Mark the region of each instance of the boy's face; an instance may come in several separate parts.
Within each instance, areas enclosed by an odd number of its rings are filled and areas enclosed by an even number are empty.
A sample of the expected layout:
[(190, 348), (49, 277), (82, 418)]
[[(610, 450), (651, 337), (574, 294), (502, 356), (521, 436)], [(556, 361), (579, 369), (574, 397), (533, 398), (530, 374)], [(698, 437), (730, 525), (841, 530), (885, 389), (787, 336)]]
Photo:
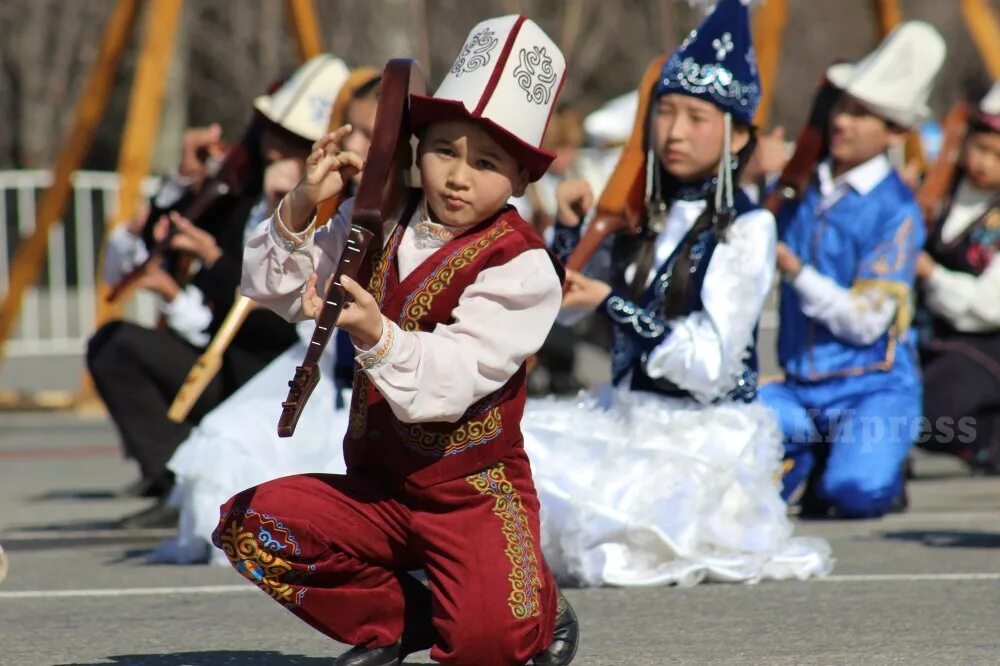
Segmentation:
[(500, 147), (486, 131), (470, 120), (457, 120), (429, 125), (420, 143), (418, 158), (422, 185), (431, 211), (438, 222), (455, 227), (468, 227), (478, 223), (492, 215), (503, 206), (512, 195), (521, 196), (527, 185), (527, 175), (510, 154)]
[[(710, 102), (686, 95), (671, 93), (663, 96), (656, 101), (653, 109), (652, 128), (655, 151), (668, 173), (682, 181), (691, 181), (714, 175), (718, 170), (724, 137), (724, 112)], [(734, 125), (732, 131), (732, 148), (735, 153), (745, 145), (749, 135), (745, 127)]]
[(832, 110), (829, 123), (829, 152), (840, 172), (859, 165), (884, 152), (890, 147), (901, 144), (905, 139), (905, 131), (891, 125), (882, 118), (875, 115), (859, 101), (846, 94), (842, 94)]
[(964, 169), (971, 184), (976, 187), (983, 190), (1000, 190), (1000, 133), (996, 132), (981, 131), (971, 134), (967, 141), (963, 163)]

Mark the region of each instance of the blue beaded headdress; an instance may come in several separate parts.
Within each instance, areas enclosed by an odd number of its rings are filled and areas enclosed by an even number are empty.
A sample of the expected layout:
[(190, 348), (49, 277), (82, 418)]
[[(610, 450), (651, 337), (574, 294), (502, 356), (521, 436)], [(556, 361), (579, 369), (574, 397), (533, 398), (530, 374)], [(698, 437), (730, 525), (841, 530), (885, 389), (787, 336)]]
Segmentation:
[(760, 100), (761, 89), (755, 53), (751, 36), (748, 6), (749, 0), (721, 0), (714, 10), (687, 38), (665, 63), (655, 91), (655, 98), (670, 93), (686, 94), (710, 101), (742, 123), (750, 125)]

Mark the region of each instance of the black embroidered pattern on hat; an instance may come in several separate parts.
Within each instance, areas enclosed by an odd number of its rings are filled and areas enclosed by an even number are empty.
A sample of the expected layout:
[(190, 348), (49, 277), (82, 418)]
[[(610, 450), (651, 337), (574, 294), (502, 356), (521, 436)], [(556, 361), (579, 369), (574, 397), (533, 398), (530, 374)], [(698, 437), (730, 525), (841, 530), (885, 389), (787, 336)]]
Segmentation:
[(494, 32), (490, 28), (486, 28), (471, 37), (454, 63), (451, 73), (457, 77), (464, 73), (468, 73), (487, 65), (491, 57), (491, 51), (500, 43)]
[(522, 48), (519, 54), (519, 65), (514, 69), (513, 74), (521, 88), (526, 91), (528, 101), (541, 105), (548, 104), (552, 94), (552, 88), (558, 77), (554, 69), (552, 58), (547, 55), (544, 47), (536, 46), (530, 49)]

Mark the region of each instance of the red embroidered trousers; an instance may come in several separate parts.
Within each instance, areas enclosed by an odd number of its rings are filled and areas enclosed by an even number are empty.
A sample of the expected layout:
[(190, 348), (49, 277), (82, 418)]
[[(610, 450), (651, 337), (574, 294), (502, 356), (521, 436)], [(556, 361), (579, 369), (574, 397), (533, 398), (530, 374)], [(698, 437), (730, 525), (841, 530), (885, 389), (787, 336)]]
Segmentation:
[[(539, 506), (525, 452), (517, 447), (503, 460), (482, 472), (424, 488), (408, 486), (392, 489), (375, 479), (360, 475), (301, 475), (281, 478), (244, 491), (226, 503), (212, 541), (225, 552), (236, 569), (304, 621), (334, 639), (348, 644), (375, 647), (390, 645), (401, 638), (404, 628), (430, 615), (437, 637), (430, 656), (441, 663), (483, 666), (525, 663), (551, 643), (557, 603), (556, 589), (539, 547)], [(425, 569), (430, 591), (405, 572)]]

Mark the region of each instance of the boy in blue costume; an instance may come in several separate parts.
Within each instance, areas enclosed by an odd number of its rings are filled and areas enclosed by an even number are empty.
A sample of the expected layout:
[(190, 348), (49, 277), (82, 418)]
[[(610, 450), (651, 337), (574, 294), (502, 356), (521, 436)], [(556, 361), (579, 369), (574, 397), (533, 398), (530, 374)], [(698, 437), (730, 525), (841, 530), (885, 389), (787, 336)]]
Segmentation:
[(843, 92), (829, 119), (829, 153), (801, 200), (784, 206), (779, 215), (778, 267), (782, 273), (779, 352), (786, 381), (762, 387), (762, 398), (778, 415), (785, 437), (787, 471), (782, 482), (786, 500), (805, 484), (802, 513), (862, 518), (884, 515), (902, 495), (904, 460), (920, 430), (921, 384), (910, 320), (915, 264), (925, 239), (924, 222), (912, 192), (890, 165), (886, 151), (905, 142), (906, 130), (928, 115), (926, 100), (945, 53), (944, 41), (930, 25), (913, 21), (897, 27), (874, 52), (856, 64), (835, 65), (826, 72), (831, 83)]

